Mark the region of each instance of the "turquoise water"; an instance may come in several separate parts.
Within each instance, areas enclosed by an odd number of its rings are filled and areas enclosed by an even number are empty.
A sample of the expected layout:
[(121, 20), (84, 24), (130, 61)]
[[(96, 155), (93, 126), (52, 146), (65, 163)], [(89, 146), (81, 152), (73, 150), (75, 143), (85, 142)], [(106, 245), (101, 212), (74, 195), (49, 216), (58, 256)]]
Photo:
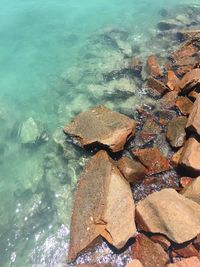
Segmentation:
[[(0, 14), (0, 142), (0, 195), (1, 199), (0, 212), (0, 266), (21, 266), (64, 266), (69, 236), (69, 225), (73, 193), (78, 176), (88, 157), (87, 153), (69, 143), (65, 143), (62, 128), (73, 116), (86, 109), (97, 104), (104, 104), (113, 109), (129, 114), (133, 112), (142, 102), (150, 101), (137, 89), (143, 85), (136, 79), (128, 80), (121, 77), (119, 82), (128, 89), (128, 95), (112, 93), (117, 81), (109, 81), (110, 73), (117, 72), (128, 57), (139, 56), (142, 60), (152, 53), (165, 53), (166, 49), (161, 42), (152, 43), (152, 38), (156, 36), (156, 23), (162, 19), (160, 10), (166, 8), (170, 10), (169, 14), (177, 12), (176, 6), (182, 4), (192, 5), (196, 1), (188, 1), (168, 0), (166, 5), (166, 1), (162, 0), (152, 1), (118, 0), (102, 1), (82, 0), (48, 0), (44, 1), (34, 0), (0, 0), (1, 5)], [(24, 134), (28, 138), (35, 141), (30, 144), (24, 141)], [(120, 42), (122, 48), (116, 47), (116, 40)], [(28, 137), (27, 132), (33, 135)]]

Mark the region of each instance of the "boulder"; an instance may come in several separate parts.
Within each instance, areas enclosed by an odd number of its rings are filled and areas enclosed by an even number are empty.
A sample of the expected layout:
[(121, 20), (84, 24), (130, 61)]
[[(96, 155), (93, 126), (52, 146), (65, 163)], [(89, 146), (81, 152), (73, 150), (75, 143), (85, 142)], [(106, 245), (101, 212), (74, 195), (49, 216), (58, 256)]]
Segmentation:
[(152, 240), (152, 241), (161, 245), (165, 251), (167, 251), (171, 245), (171, 243), (164, 235), (156, 234), (158, 235), (154, 235), (149, 238)]
[(125, 267), (143, 267), (142, 263), (138, 260), (136, 259), (133, 260), (126, 265)]
[(164, 94), (168, 91), (169, 91), (168, 87), (161, 81), (151, 76), (151, 77), (148, 78), (147, 86), (152, 89), (156, 91), (156, 93), (160, 94), (158, 95), (162, 95)]
[(200, 259), (199, 261), (198, 257), (194, 256), (195, 257), (191, 257), (180, 261), (178, 261), (174, 263), (168, 264), (167, 267), (200, 267)]
[(200, 173), (200, 143), (194, 138), (189, 138), (185, 144), (179, 161), (179, 164), (181, 164), (186, 167), (196, 172)]
[(135, 183), (143, 178), (144, 178), (146, 168), (139, 162), (134, 160), (127, 157), (122, 157), (118, 162), (118, 167), (121, 172), (130, 184), (131, 183)]
[(167, 130), (167, 138), (170, 143), (172, 147), (178, 148), (182, 146), (183, 146), (184, 143), (186, 138), (186, 134), (185, 129), (187, 122), (187, 118), (185, 117), (176, 117), (171, 121), (169, 122)]
[(161, 129), (160, 125), (157, 124), (153, 119), (153, 118), (149, 117), (151, 118), (147, 118), (146, 122), (145, 122), (142, 130), (139, 134), (139, 136), (145, 144), (146, 143), (147, 143), (151, 141), (156, 138), (156, 136), (160, 134), (162, 129)]
[(182, 45), (179, 49), (175, 51), (171, 54), (172, 58), (176, 60), (177, 59), (179, 60), (181, 58), (191, 57), (198, 52), (198, 48), (191, 43), (190, 42), (186, 42), (186, 43)]
[(139, 234), (136, 238), (136, 242), (133, 244), (132, 249), (132, 256), (140, 261), (144, 267), (163, 267), (169, 262), (169, 258), (167, 254), (160, 245), (155, 243), (148, 238), (143, 234)]
[(173, 90), (178, 91), (180, 90), (180, 80), (172, 70), (169, 70), (167, 73), (167, 85), (170, 90), (173, 91)]
[(75, 196), (74, 204), (71, 222), (71, 232), (68, 259), (69, 262), (73, 261), (79, 254), (88, 248), (93, 244), (98, 241), (100, 237), (103, 237), (110, 243), (118, 249), (122, 248), (130, 238), (136, 233), (136, 229), (134, 219), (134, 214), (135, 210), (132, 193), (129, 183), (124, 178), (118, 169), (105, 151), (99, 151), (89, 162), (81, 175)]
[(193, 106), (192, 112), (191, 112), (189, 117), (188, 120), (186, 127), (192, 132), (197, 133), (199, 136), (200, 134), (200, 95), (199, 95), (196, 100)]
[(81, 146), (93, 145), (98, 144), (104, 145), (114, 152), (118, 152), (118, 151), (122, 150), (127, 140), (134, 135), (136, 127), (136, 122), (128, 117), (117, 112), (115, 112), (103, 106), (98, 106), (88, 111), (83, 112), (74, 118), (72, 122), (64, 128), (64, 132), (69, 135), (75, 138), (79, 142)]
[(150, 195), (145, 199), (139, 202), (136, 208), (136, 221), (140, 226), (143, 230), (148, 231), (154, 233), (160, 233), (165, 235), (171, 240), (177, 243), (183, 243), (192, 239), (200, 233), (200, 205), (189, 199), (179, 194), (173, 189), (164, 189), (159, 192), (156, 192)]
[(139, 149), (134, 151), (134, 149), (132, 152), (147, 169), (146, 173), (150, 175), (153, 174), (160, 173), (168, 170), (171, 168), (169, 163), (167, 159), (163, 156), (158, 148), (152, 147), (154, 148)]
[(160, 103), (160, 107), (166, 109), (170, 109), (174, 107), (175, 105), (175, 103), (178, 97), (178, 95), (177, 91), (172, 91), (167, 93), (161, 98)]
[(154, 77), (156, 78), (160, 76), (162, 76), (163, 73), (158, 63), (156, 56), (152, 55), (153, 56), (149, 56), (147, 60), (147, 71), (149, 75)]
[(197, 98), (199, 96), (199, 92), (198, 92), (194, 90), (195, 91), (191, 91), (188, 95), (189, 98), (194, 102)]
[(179, 165), (180, 159), (182, 155), (183, 149), (183, 147), (182, 147), (175, 153), (173, 154), (175, 155), (173, 155), (171, 160), (174, 165), (177, 166)]
[(22, 125), (20, 133), (20, 139), (22, 144), (33, 144), (37, 142), (41, 135), (41, 132), (37, 124), (33, 118), (31, 117), (27, 119)]
[(179, 31), (178, 34), (180, 37), (186, 40), (188, 39), (189, 40), (193, 41), (198, 40), (196, 41), (200, 40), (200, 30), (196, 29), (198, 30), (195, 29), (193, 30), (189, 30)]
[(163, 20), (158, 23), (157, 25), (159, 30), (163, 31), (167, 31), (172, 29), (176, 29), (182, 26), (182, 23), (181, 23), (174, 19), (166, 19), (168, 20)]
[(197, 177), (197, 178), (188, 184), (189, 185), (185, 187), (181, 193), (186, 197), (194, 201), (199, 204), (200, 204), (200, 177)]
[(193, 256), (197, 256), (198, 255), (198, 251), (194, 246), (192, 243), (190, 243), (186, 245), (184, 244), (182, 245), (178, 248), (173, 249), (173, 253), (177, 254), (177, 256), (182, 256), (180, 257), (188, 258)]
[(193, 106), (193, 102), (187, 97), (178, 97), (175, 103), (176, 106), (180, 111), (183, 115), (189, 115), (192, 111)]
[(179, 182), (182, 188), (183, 187), (184, 188), (188, 186), (193, 180), (193, 178), (189, 177), (181, 177), (180, 180), (180, 182)]
[(187, 94), (192, 91), (195, 87), (199, 87), (200, 85), (200, 70), (199, 68), (195, 68), (197, 69), (194, 69), (185, 74), (183, 78), (181, 79), (180, 86), (182, 94)]

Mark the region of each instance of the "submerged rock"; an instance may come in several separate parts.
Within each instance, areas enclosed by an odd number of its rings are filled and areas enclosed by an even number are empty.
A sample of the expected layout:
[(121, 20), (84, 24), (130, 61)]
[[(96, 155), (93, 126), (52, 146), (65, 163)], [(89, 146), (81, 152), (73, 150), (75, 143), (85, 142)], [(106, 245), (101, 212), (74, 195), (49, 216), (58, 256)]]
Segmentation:
[(128, 263), (125, 267), (143, 267), (142, 263), (138, 260), (134, 259), (134, 260)]
[(155, 233), (160, 233), (165, 235), (171, 240), (177, 243), (183, 243), (192, 239), (200, 233), (200, 205), (191, 200), (190, 200), (179, 194), (173, 189), (164, 189), (159, 192), (154, 193), (150, 195), (144, 200), (139, 202), (136, 208), (136, 220), (140, 226), (143, 230), (148, 231)]
[(156, 56), (153, 55), (149, 57), (147, 61), (147, 70), (149, 75), (154, 77), (156, 78), (160, 76), (162, 76), (163, 73), (158, 63)]
[(31, 116), (30, 118), (26, 120), (23, 124), (21, 128), (20, 137), (21, 143), (24, 144), (33, 144), (37, 142), (41, 135), (42, 134), (37, 124), (33, 118)]
[(154, 90), (160, 95), (161, 95), (165, 94), (168, 90), (169, 91), (168, 87), (161, 81), (157, 79), (156, 79), (153, 77), (149, 77), (147, 84), (148, 86), (149, 87)]
[(82, 252), (96, 242), (98, 242), (99, 237), (103, 237), (110, 243), (118, 249), (122, 248), (126, 243), (130, 237), (134, 236), (136, 229), (134, 219), (134, 204), (131, 189), (129, 184), (123, 177), (118, 169), (113, 163), (105, 151), (100, 151), (93, 157), (85, 168), (80, 178), (76, 193), (71, 223), (71, 232), (70, 245), (68, 257), (68, 261), (72, 261)]
[(167, 72), (167, 85), (171, 91), (176, 90), (174, 91), (179, 91), (180, 89), (180, 81), (178, 77), (177, 78), (176, 74), (171, 70)]
[(193, 102), (187, 97), (178, 97), (175, 103), (176, 107), (180, 110), (183, 115), (189, 115), (192, 111), (193, 106)]
[(103, 106), (97, 106), (97, 107), (85, 112), (83, 112), (74, 118), (74, 119), (69, 125), (65, 126), (64, 131), (67, 134), (77, 139), (81, 146), (94, 145), (99, 144), (103, 145), (107, 147), (114, 152), (118, 152), (118, 151), (122, 150), (126, 142), (130, 137), (134, 135), (136, 127), (136, 122), (126, 116), (119, 113), (113, 111)]
[(197, 133), (200, 137), (200, 95), (199, 95), (196, 100), (193, 106), (192, 112), (191, 112), (189, 117), (188, 120), (186, 127), (192, 132)]

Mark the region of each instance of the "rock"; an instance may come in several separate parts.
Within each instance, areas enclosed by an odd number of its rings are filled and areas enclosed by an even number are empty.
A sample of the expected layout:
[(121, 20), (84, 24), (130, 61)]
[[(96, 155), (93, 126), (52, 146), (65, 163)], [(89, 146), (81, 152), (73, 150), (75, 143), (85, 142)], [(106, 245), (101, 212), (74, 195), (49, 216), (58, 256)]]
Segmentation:
[(197, 98), (199, 95), (199, 93), (198, 92), (194, 90), (195, 91), (191, 91), (188, 95), (189, 99), (193, 101), (194, 102)]
[(171, 243), (164, 235), (156, 234), (158, 235), (154, 235), (150, 237), (151, 240), (156, 243), (160, 244), (165, 251), (167, 251), (171, 245)]
[(135, 58), (131, 58), (128, 63), (128, 69), (132, 70), (137, 73), (141, 73), (142, 69), (142, 63), (139, 59)]
[(172, 163), (176, 166), (178, 166), (183, 152), (183, 147), (181, 148), (173, 155), (171, 161), (172, 159)]
[(191, 21), (188, 15), (184, 14), (180, 14), (176, 16), (176, 20), (177, 20), (182, 23), (188, 26), (189, 25), (191, 24)]
[(179, 161), (179, 164), (181, 164), (186, 167), (196, 172), (200, 173), (200, 143), (194, 138), (189, 138), (185, 144)]
[(191, 256), (196, 256), (198, 255), (198, 251), (197, 250), (192, 243), (187, 244), (189, 245), (185, 245), (185, 244), (183, 245), (179, 248), (173, 250), (173, 252), (174, 252), (179, 256), (186, 258), (193, 257)]
[(157, 25), (159, 30), (164, 31), (166, 31), (172, 29), (176, 29), (182, 26), (182, 23), (179, 22), (173, 19), (167, 19), (169, 20), (164, 20), (159, 22)]
[(174, 91), (179, 91), (180, 89), (180, 81), (178, 77), (176, 75), (172, 70), (169, 70), (167, 73), (167, 84), (166, 84), (171, 91), (176, 90)]
[(161, 98), (160, 102), (160, 106), (161, 108), (170, 109), (174, 107), (175, 105), (175, 103), (178, 97), (178, 95), (177, 91), (172, 91), (167, 93)]
[(170, 165), (168, 161), (161, 153), (159, 149), (154, 147), (154, 148), (139, 149), (135, 151), (133, 150), (132, 152), (147, 169), (147, 174), (149, 174), (149, 175), (158, 173), (166, 171), (170, 169)]
[(198, 40), (196, 41), (200, 40), (200, 30), (196, 29), (198, 30), (188, 30), (180, 31), (178, 32), (178, 36), (179, 36), (184, 39), (187, 40), (187, 39), (193, 41)]
[(136, 208), (136, 221), (140, 226), (143, 230), (152, 232), (153, 233), (160, 233), (166, 235), (168, 238), (176, 243), (183, 243), (192, 239), (198, 234), (200, 233), (200, 206), (196, 203), (194, 201), (190, 200), (179, 194), (173, 189), (164, 189), (159, 192), (154, 193), (150, 195), (144, 200), (139, 202)]
[(135, 258), (139, 260), (142, 264), (145, 267), (164, 267), (169, 260), (169, 258), (167, 254), (160, 245), (153, 242), (143, 234), (139, 234), (136, 238), (136, 240), (135, 244), (133, 244), (132, 248), (132, 252), (133, 258)]
[(143, 267), (142, 263), (138, 260), (135, 259), (133, 260), (126, 265), (125, 267)]
[(200, 204), (200, 177), (197, 177), (196, 179), (191, 182), (183, 189), (181, 193), (186, 197), (196, 202), (196, 203)]
[(193, 178), (189, 177), (181, 177), (180, 180), (180, 185), (184, 188), (188, 186), (193, 180)]
[(177, 148), (183, 146), (184, 143), (186, 139), (186, 134), (185, 129), (187, 122), (187, 118), (183, 117), (176, 117), (171, 121), (169, 122), (167, 130), (167, 138), (170, 143), (172, 147), (176, 147)]
[(192, 132), (197, 133), (199, 136), (200, 134), (200, 95), (199, 95), (196, 100), (193, 106), (192, 112), (191, 112), (189, 117), (188, 120), (186, 127)]
[(71, 232), (69, 252), (68, 257), (68, 261), (73, 261), (77, 256), (91, 245), (98, 241), (99, 237), (103, 237), (110, 243), (118, 249), (123, 248), (130, 237), (134, 236), (136, 229), (134, 219), (134, 204), (131, 189), (129, 184), (123, 177), (118, 169), (114, 164), (105, 151), (100, 151), (91, 159), (85, 168), (80, 178), (76, 193), (71, 222)]
[(185, 74), (183, 78), (181, 79), (180, 86), (182, 94), (187, 94), (192, 91), (195, 87), (199, 87), (200, 85), (200, 69), (196, 68)]
[(37, 142), (41, 135), (41, 132), (37, 124), (33, 118), (31, 117), (25, 121), (22, 125), (20, 135), (20, 139), (22, 144), (33, 144)]
[(193, 102), (186, 97), (178, 97), (175, 103), (176, 107), (180, 110), (183, 115), (188, 115), (192, 112), (193, 106)]
[(153, 89), (154, 90), (159, 94), (161, 95), (165, 94), (168, 90), (168, 86), (167, 88), (166, 85), (162, 82), (158, 80), (153, 77), (149, 77), (148, 80), (147, 84), (149, 88)]
[(122, 150), (126, 142), (130, 137), (134, 135), (136, 127), (136, 122), (126, 116), (116, 112), (114, 112), (107, 108), (103, 106), (97, 106), (97, 107), (88, 111), (82, 113), (75, 117), (73, 121), (68, 125), (64, 128), (64, 132), (69, 135), (77, 139), (79, 143), (83, 146), (99, 144), (103, 145), (107, 147), (114, 152), (118, 152), (118, 151)]
[(144, 178), (146, 168), (139, 162), (136, 161), (127, 157), (122, 157), (118, 162), (118, 167), (121, 172), (127, 180), (127, 181), (131, 183), (135, 183), (143, 178)]
[(187, 42), (181, 46), (178, 50), (174, 51), (171, 55), (173, 59), (178, 60), (181, 58), (184, 58), (191, 57), (198, 52), (198, 48), (191, 43), (189, 42)]
[(200, 267), (200, 262), (198, 258), (199, 257), (191, 257), (180, 261), (178, 261), (175, 263), (168, 264), (167, 267), (190, 267), (188, 266), (193, 267)]
[(139, 134), (140, 137), (144, 143), (147, 143), (151, 141), (159, 134), (160, 134), (162, 129), (161, 128), (153, 119), (154, 118), (147, 118), (147, 119), (144, 125), (142, 130)]
[(153, 56), (149, 56), (147, 60), (147, 71), (149, 75), (154, 77), (156, 78), (163, 75), (163, 73), (157, 61), (157, 60), (156, 56), (152, 55)]

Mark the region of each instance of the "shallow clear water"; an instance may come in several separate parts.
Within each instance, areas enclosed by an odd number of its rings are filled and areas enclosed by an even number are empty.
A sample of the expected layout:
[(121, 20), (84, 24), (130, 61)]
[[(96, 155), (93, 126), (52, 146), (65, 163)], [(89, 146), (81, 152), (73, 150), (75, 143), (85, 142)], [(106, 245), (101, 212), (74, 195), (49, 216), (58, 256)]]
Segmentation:
[[(135, 57), (140, 49), (139, 57), (144, 58), (152, 53), (165, 52), (161, 44), (152, 43), (151, 38), (157, 33), (156, 24), (161, 18), (160, 10), (164, 8), (171, 9), (177, 5), (184, 4), (192, 5), (196, 1), (189, 1), (167, 0), (167, 7), (165, 0), (152, 1), (148, 0), (139, 1), (129, 0), (103, 0), (99, 1), (85, 0), (48, 0), (44, 1), (34, 0), (0, 0), (1, 5), (0, 14), (0, 186), (1, 203), (0, 208), (0, 266), (52, 266), (64, 263), (68, 244), (71, 206), (73, 191), (79, 174), (87, 159), (87, 153), (69, 143), (64, 143), (62, 128), (77, 113), (97, 104), (104, 104), (116, 110), (130, 114), (141, 102), (145, 102), (144, 96), (136, 90), (140, 85), (139, 81), (120, 80), (128, 88), (135, 88), (125, 97), (118, 94), (113, 94), (114, 83), (108, 84), (109, 74), (120, 69), (121, 65), (125, 58), (131, 57), (130, 49)], [(36, 144), (28, 145), (22, 144), (22, 133), (28, 119), (34, 122), (40, 137)], [(113, 33), (122, 39), (122, 49), (116, 48), (109, 36)], [(29, 128), (28, 132), (33, 132), (34, 128)]]

